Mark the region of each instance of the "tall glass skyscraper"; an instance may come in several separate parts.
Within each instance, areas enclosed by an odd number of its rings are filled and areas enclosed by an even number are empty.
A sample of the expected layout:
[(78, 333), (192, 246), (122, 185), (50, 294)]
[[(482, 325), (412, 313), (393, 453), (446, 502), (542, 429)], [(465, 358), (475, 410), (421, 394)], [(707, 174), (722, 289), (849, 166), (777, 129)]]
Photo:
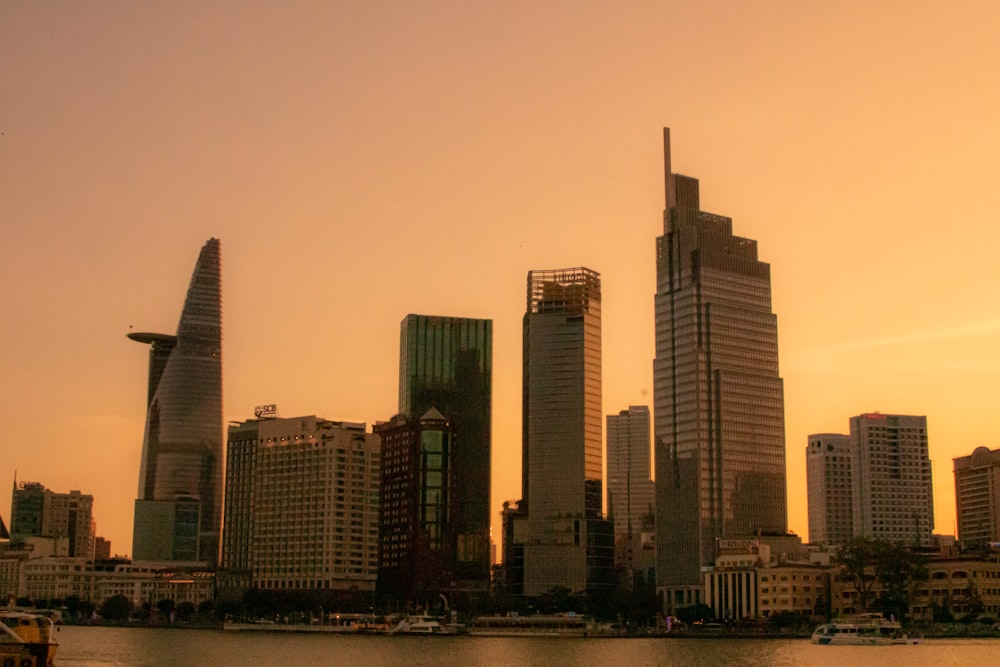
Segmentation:
[(664, 128), (666, 206), (663, 235), (657, 239), (656, 346), (654, 365), (654, 422), (657, 499), (657, 579), (668, 609), (697, 602), (702, 583), (700, 567), (714, 563), (720, 539), (787, 533), (783, 384), (779, 376), (776, 316), (771, 311), (770, 266), (758, 259), (756, 241), (732, 235), (732, 219), (700, 210), (698, 180), (671, 172), (670, 133)]
[(527, 308), (523, 321), (523, 391), (522, 490), (527, 512), (526, 536), (524, 540), (524, 594), (536, 595), (558, 586), (581, 592), (594, 584), (603, 568), (613, 561), (613, 536), (602, 516), (602, 429), (601, 286), (599, 273), (583, 267), (573, 269), (529, 271), (527, 283)]
[(440, 412), (449, 422), (453, 440), (449, 443), (448, 460), (450, 480), (447, 515), (454, 543), (448, 545), (450, 577), (459, 591), (488, 595), (490, 575), (490, 504), (492, 373), (492, 320), (410, 314), (401, 321), (400, 338), (399, 415), (415, 423), (433, 408)]
[(130, 332), (128, 338), (151, 346), (147, 400), (147, 415), (134, 520), (133, 558), (140, 560), (218, 561), (221, 520), (223, 439), (221, 352), (221, 277), (219, 240), (212, 238), (201, 249), (188, 290), (176, 335)]

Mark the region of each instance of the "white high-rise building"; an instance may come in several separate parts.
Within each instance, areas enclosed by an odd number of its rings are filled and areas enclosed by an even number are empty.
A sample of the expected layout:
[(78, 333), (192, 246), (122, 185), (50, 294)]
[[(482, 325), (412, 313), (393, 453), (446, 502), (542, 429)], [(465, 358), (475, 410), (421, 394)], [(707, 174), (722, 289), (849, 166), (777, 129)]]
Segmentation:
[(809, 435), (806, 453), (809, 541), (814, 544), (835, 545), (849, 541), (853, 536), (853, 495), (852, 456), (849, 435), (825, 433)]
[(380, 467), (380, 436), (366, 431), (365, 423), (337, 422), (306, 416), (293, 418), (262, 418), (229, 425), (225, 514), (223, 533), (222, 564), (227, 570), (250, 573), (250, 585), (265, 590), (291, 590), (314, 589), (374, 591), (377, 576)]
[(642, 528), (642, 517), (652, 513), (655, 500), (655, 491), (651, 476), (651, 420), (648, 406), (631, 406), (615, 415), (607, 415), (607, 485), (609, 518), (613, 519), (616, 536), (631, 535)]
[(986, 447), (978, 447), (968, 456), (957, 457), (953, 459), (958, 527), (958, 538), (965, 547), (980, 546), (986, 543), (1000, 541), (1000, 449), (990, 450)]
[(864, 414), (850, 418), (850, 437), (853, 461), (853, 536), (876, 538), (913, 545), (931, 545), (934, 524), (933, 495), (926, 417), (882, 414), (876, 412)]

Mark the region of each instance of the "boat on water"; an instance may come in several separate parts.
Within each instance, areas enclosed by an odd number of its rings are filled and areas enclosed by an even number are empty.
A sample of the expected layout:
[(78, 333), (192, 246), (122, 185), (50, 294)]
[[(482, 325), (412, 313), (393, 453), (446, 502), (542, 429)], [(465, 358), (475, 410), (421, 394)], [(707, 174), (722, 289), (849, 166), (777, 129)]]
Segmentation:
[(50, 618), (43, 615), (11, 610), (0, 610), (0, 667), (50, 667), (53, 663), (58, 645), (55, 636), (55, 626)]
[(505, 616), (480, 616), (467, 632), (471, 635), (478, 636), (510, 637), (585, 637), (594, 635), (594, 623), (589, 617), (570, 614), (551, 614), (553, 615)]
[(899, 622), (885, 618), (880, 614), (862, 614), (852, 619), (836, 620), (818, 626), (812, 634), (811, 643), (821, 645), (911, 645), (923, 643), (921, 637), (911, 636), (903, 630)]
[(464, 629), (455, 623), (443, 624), (436, 617), (428, 615), (409, 615), (401, 618), (397, 624), (389, 630), (389, 634), (416, 635), (452, 635), (461, 634)]

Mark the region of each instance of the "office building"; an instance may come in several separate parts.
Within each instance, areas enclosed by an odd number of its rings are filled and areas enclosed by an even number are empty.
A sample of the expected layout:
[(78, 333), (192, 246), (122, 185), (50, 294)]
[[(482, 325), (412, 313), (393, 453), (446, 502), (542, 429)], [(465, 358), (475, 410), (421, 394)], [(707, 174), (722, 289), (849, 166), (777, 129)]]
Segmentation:
[(953, 467), (955, 486), (958, 538), (964, 547), (974, 547), (1000, 542), (1000, 449), (991, 450), (986, 447), (978, 447), (968, 456), (957, 457), (953, 459)]
[(853, 480), (850, 435), (824, 433), (809, 435), (806, 454), (809, 540), (811, 544), (838, 545), (850, 541), (853, 536)]
[(699, 180), (671, 172), (670, 131), (664, 128), (665, 188), (664, 234), (657, 239), (657, 289), (655, 298), (654, 431), (656, 498), (657, 578), (668, 610), (700, 601), (701, 569), (715, 562), (719, 540), (787, 531), (783, 388), (778, 367), (777, 322), (771, 307), (770, 266), (758, 259), (756, 241), (732, 235), (732, 219), (700, 210)]
[(430, 409), (439, 412), (449, 424), (448, 460), (450, 492), (445, 499), (445, 510), (452, 542), (448, 547), (448, 562), (445, 566), (457, 591), (484, 596), (489, 594), (490, 568), (490, 518), (492, 367), (492, 320), (409, 314), (401, 322), (398, 414), (405, 420), (419, 423)]
[(133, 557), (138, 560), (206, 561), (214, 565), (218, 561), (222, 503), (222, 459), (221, 282), (219, 241), (211, 238), (201, 250), (188, 290), (176, 335), (132, 332), (127, 337), (150, 346), (147, 412), (133, 530)]
[(611, 570), (614, 555), (613, 532), (602, 513), (601, 285), (599, 273), (583, 267), (559, 270), (529, 271), (527, 282), (527, 308), (523, 321), (522, 510), (526, 504), (527, 514), (523, 536), (524, 570), (523, 593), (536, 596), (558, 586), (579, 593), (605, 583), (605, 573)]
[(377, 425), (376, 430), (381, 439), (382, 464), (381, 471), (379, 519), (378, 590), (384, 600), (398, 604), (411, 603), (419, 607), (437, 603), (441, 595), (450, 596), (458, 591), (455, 577), (457, 533), (449, 514), (457, 489), (452, 467), (455, 435), (449, 421), (433, 406), (418, 419), (407, 419), (400, 414), (388, 422)]
[(267, 591), (374, 591), (377, 572), (380, 454), (379, 436), (367, 431), (364, 423), (330, 421), (312, 416), (290, 418), (264, 417), (230, 424), (228, 432), (222, 566), (227, 572), (226, 581), (233, 581), (232, 573), (244, 573), (243, 584)]
[(33, 536), (54, 539), (53, 549), (58, 555), (94, 559), (95, 527), (93, 512), (93, 497), (74, 489), (68, 493), (56, 493), (35, 482), (23, 482), (19, 484), (15, 481), (12, 495), (10, 536), (14, 542), (21, 542)]
[(926, 417), (868, 413), (850, 418), (850, 434), (853, 462), (853, 532), (855, 536), (881, 539), (913, 545), (931, 546), (933, 530), (933, 494), (927, 432)]
[(655, 501), (655, 491), (651, 476), (651, 424), (649, 408), (645, 406), (631, 406), (627, 409), (606, 417), (608, 516), (614, 523), (615, 537), (632, 535), (642, 529), (644, 515), (652, 515)]

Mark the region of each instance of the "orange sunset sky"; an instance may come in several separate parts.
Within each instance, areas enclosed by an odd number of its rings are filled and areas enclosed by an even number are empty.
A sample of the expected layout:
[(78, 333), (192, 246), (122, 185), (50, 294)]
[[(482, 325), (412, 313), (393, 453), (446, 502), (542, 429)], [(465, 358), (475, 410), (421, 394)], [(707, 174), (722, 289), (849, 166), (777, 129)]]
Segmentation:
[[(199, 248), (211, 236), (222, 241), (224, 412), (226, 420), (247, 420), (257, 404), (276, 403), (282, 416), (311, 415), (371, 423), (393, 416), (397, 399), (399, 322), (408, 312), (494, 319), (493, 503), (495, 534), (501, 503), (520, 496), (520, 347), (526, 271), (585, 265), (603, 274), (604, 412), (652, 402), (654, 249), (663, 213), (662, 126), (671, 127), (674, 170), (700, 179), (703, 209), (732, 217), (736, 234), (758, 240), (761, 259), (770, 263), (785, 391), (789, 528), (807, 538), (805, 451), (807, 433), (848, 431), (848, 417), (869, 411), (927, 415), (938, 533), (955, 532), (952, 459), (983, 445), (997, 448), (997, 386), (1000, 379), (1000, 184), (1000, 3), (989, 1), (663, 1), (49, 2), (9, 0), (0, 4), (0, 314), (0, 405), (3, 435), (0, 489), (19, 479), (94, 495), (98, 534), (111, 538), (113, 553), (129, 553), (146, 405), (147, 348), (125, 339), (129, 329), (174, 333)], [(9, 523), (11, 495), (0, 490), (0, 515)]]

